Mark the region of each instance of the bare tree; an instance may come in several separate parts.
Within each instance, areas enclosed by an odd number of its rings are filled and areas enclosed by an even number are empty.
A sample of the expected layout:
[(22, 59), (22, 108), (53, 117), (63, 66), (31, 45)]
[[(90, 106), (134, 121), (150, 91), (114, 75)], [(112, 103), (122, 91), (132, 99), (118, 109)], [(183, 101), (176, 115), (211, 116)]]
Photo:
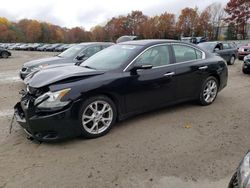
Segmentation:
[(223, 23), (223, 18), (225, 17), (225, 13), (224, 8), (221, 3), (214, 3), (210, 5), (206, 8), (209, 13), (210, 13), (211, 17), (211, 22), (213, 30), (212, 33), (213, 31), (213, 38), (217, 41), (220, 33), (220, 29)]

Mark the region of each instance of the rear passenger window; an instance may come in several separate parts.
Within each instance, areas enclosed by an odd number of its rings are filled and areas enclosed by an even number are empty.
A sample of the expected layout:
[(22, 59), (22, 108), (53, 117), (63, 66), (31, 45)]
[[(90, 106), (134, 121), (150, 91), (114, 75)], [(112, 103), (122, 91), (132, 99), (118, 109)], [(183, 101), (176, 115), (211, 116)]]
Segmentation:
[(230, 49), (231, 48), (229, 44), (227, 43), (223, 43), (223, 49)]
[(196, 50), (196, 53), (197, 59), (202, 59), (202, 52), (198, 50)]
[(183, 45), (173, 45), (174, 55), (175, 55), (176, 63), (182, 62), (195, 60), (198, 59), (202, 59), (202, 52), (191, 47)]

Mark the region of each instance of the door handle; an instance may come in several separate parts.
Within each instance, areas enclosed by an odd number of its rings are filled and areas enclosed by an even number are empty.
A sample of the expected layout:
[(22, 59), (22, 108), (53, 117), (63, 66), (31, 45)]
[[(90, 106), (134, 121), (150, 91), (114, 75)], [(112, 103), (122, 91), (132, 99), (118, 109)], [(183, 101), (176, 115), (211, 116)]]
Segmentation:
[(171, 76), (175, 75), (175, 72), (167, 72), (169, 73), (165, 73), (164, 76)]
[(204, 70), (208, 68), (208, 66), (204, 66), (197, 68), (200, 70)]

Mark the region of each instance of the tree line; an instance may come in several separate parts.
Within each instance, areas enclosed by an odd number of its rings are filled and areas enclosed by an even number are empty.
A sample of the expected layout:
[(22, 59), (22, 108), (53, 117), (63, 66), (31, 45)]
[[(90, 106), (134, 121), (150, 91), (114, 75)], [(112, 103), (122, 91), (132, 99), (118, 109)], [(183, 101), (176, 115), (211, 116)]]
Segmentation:
[(123, 35), (135, 35), (142, 39), (146, 38), (149, 39), (159, 39), (180, 39), (180, 37), (199, 36), (206, 37), (211, 40), (220, 40), (220, 29), (226, 26), (226, 39), (235, 39), (240, 36), (244, 40), (247, 36), (247, 24), (250, 18), (250, 0), (230, 0), (224, 8), (220, 3), (213, 3), (201, 11), (197, 7), (193, 8), (184, 8), (178, 17), (174, 14), (166, 12), (156, 16), (150, 17), (144, 14), (140, 11), (133, 11), (125, 16), (123, 15), (108, 20), (104, 26), (98, 25), (87, 31), (82, 27), (66, 28), (44, 22), (40, 22), (36, 20), (24, 19), (17, 22), (13, 22), (4, 17), (0, 17), (0, 42), (36, 42), (53, 43), (57, 42), (70, 43), (75, 43), (87, 41), (114, 41), (119, 37)]

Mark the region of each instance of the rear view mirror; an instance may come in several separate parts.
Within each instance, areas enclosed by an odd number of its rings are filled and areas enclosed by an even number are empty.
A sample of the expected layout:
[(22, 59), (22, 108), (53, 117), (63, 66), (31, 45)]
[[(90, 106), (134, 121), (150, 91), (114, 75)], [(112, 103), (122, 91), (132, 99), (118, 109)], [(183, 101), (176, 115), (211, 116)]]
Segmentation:
[(218, 52), (220, 49), (219, 48), (215, 48), (214, 51), (214, 52)]

